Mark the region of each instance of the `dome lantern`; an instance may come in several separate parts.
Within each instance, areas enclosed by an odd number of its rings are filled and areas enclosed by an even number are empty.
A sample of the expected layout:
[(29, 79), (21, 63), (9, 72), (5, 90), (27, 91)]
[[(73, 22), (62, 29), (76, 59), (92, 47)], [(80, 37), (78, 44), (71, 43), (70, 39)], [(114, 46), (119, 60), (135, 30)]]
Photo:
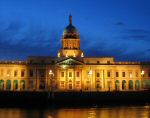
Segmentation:
[(70, 14), (69, 19), (69, 24), (65, 29), (63, 33), (63, 39), (79, 39), (79, 34), (75, 26), (72, 25), (72, 17)]

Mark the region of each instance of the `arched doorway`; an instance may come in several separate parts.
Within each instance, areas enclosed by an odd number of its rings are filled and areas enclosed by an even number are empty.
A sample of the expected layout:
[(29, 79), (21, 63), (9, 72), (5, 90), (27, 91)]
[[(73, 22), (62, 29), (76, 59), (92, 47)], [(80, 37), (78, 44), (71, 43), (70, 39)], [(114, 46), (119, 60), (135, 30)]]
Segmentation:
[(142, 89), (146, 89), (146, 80), (142, 80)]
[(4, 80), (0, 80), (0, 90), (4, 90)]
[(21, 90), (25, 90), (25, 80), (21, 80), (20, 83), (20, 88)]
[(115, 87), (116, 91), (119, 91), (119, 80), (116, 80), (115, 83)]
[(18, 88), (18, 80), (14, 80), (13, 85), (14, 90), (17, 90)]
[(11, 80), (7, 80), (6, 83), (6, 90), (11, 90)]
[(124, 79), (122, 82), (122, 90), (126, 90), (126, 81)]
[(133, 90), (133, 81), (131, 80), (129, 80), (129, 90)]
[(138, 90), (140, 89), (140, 82), (141, 81), (137, 80), (135, 82), (135, 89)]

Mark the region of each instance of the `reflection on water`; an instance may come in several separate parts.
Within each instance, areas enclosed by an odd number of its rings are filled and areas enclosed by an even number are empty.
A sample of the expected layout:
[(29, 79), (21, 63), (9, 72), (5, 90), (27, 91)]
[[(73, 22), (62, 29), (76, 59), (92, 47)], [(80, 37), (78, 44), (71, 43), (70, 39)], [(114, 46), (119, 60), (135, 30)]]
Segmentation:
[(90, 107), (84, 108), (59, 108), (51, 109), (53, 108), (45, 109), (36, 109), (18, 108), (0, 108), (0, 118), (150, 118), (150, 106), (146, 105), (147, 106), (119, 106), (111, 107), (113, 106), (99, 107), (94, 107), (88, 108)]

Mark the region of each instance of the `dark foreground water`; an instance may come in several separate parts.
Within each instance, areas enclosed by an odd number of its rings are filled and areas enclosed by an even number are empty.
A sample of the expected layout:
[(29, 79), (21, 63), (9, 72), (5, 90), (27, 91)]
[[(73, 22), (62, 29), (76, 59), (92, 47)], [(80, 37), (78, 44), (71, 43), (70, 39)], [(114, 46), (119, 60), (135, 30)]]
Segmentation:
[(150, 105), (142, 105), (138, 106), (134, 105), (129, 105), (131, 106), (102, 106), (80, 107), (68, 107), (70, 108), (64, 107), (59, 107), (41, 108), (4, 108), (6, 107), (0, 108), (0, 118), (150, 118)]

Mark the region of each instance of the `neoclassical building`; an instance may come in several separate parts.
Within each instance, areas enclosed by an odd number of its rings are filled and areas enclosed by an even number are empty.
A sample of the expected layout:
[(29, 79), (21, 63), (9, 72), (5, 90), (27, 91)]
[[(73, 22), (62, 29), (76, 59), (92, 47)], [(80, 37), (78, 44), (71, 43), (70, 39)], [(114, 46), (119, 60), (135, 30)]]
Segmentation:
[(76, 28), (72, 23), (72, 15), (69, 18), (69, 25), (65, 29), (62, 36), (61, 43), (61, 48), (58, 52), (57, 57), (51, 57), (35, 56), (28, 57), (26, 61), (0, 61), (0, 91), (47, 91), (51, 90), (56, 91), (137, 91), (141, 90), (150, 89), (150, 63), (142, 62), (116, 62), (114, 57), (85, 57), (83, 52), (80, 48), (80, 37), (78, 32)]

